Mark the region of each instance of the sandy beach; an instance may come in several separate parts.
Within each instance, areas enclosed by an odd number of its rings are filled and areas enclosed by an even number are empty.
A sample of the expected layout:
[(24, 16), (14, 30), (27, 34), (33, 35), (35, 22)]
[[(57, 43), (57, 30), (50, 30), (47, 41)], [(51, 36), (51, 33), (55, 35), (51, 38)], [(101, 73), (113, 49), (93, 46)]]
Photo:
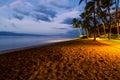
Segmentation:
[(7, 53), (3, 54), (0, 54), (0, 80), (120, 80), (120, 44), (118, 44), (110, 42), (100, 40), (96, 41), (85, 39), (79, 40), (81, 39), (76, 39), (78, 40), (73, 40), (62, 42), (57, 43), (44, 46), (39, 46), (28, 49), (17, 51)]

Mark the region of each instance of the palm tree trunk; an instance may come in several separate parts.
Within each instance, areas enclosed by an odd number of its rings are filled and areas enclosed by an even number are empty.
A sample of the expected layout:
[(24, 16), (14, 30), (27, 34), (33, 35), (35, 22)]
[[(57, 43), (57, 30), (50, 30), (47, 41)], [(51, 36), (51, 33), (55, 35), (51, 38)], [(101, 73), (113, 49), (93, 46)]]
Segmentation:
[(88, 39), (89, 36), (88, 29), (86, 27), (86, 35)]
[(119, 0), (115, 0), (116, 6), (116, 24), (117, 34), (117, 38), (119, 38), (119, 27), (118, 14), (118, 10), (119, 6), (118, 8), (119, 4)]
[(96, 41), (96, 19), (95, 16), (96, 18), (95, 13), (95, 1), (94, 3), (94, 41)]
[(109, 18), (109, 26), (108, 31), (109, 29), (108, 38), (110, 41), (111, 37), (111, 16), (110, 11), (110, 7), (108, 8)]
[(94, 41), (96, 41), (96, 28), (94, 28)]
[(105, 36), (106, 34), (106, 28), (105, 30), (106, 26), (105, 28), (105, 22), (103, 18), (102, 17), (102, 22), (104, 34), (104, 37), (107, 37)]
[(119, 38), (119, 21), (117, 24), (117, 38)]
[(105, 19), (107, 21), (106, 17), (104, 15), (100, 5), (101, 5), (101, 0), (98, 0), (97, 2), (97, 6), (99, 10), (102, 15), (101, 19), (102, 19), (103, 30), (104, 32), (104, 37), (106, 37), (106, 29), (105, 31), (106, 28), (105, 23)]
[(109, 23), (109, 30), (108, 37), (109, 41), (111, 38), (111, 25), (110, 24), (112, 23)]
[(98, 31), (98, 35), (100, 38), (100, 32), (99, 25), (97, 31)]

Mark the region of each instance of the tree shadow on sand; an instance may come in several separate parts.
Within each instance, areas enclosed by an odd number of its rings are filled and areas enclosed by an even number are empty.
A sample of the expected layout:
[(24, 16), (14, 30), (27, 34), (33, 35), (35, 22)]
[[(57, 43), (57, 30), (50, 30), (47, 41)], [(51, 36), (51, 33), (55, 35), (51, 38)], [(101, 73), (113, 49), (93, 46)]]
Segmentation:
[(85, 39), (76, 39), (78, 40), (74, 40), (63, 42), (57, 43), (55, 43), (59, 45), (70, 46), (74, 46), (79, 45), (77, 46), (86, 45), (106, 45), (107, 46), (109, 44), (102, 43), (98, 41), (89, 40)]

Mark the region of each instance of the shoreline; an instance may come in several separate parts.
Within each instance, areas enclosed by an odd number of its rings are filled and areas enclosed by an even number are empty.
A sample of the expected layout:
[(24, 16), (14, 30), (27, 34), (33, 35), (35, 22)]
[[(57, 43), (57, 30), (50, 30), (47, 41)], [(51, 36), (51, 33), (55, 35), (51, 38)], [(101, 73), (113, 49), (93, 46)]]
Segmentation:
[(69, 41), (79, 39), (77, 38), (74, 38), (70, 39), (65, 39), (55, 40), (51, 40), (45, 43), (37, 45), (31, 46), (20, 48), (12, 49), (8, 50), (4, 50), (0, 51), (0, 55), (3, 54), (9, 53), (12, 52), (25, 50), (35, 48), (46, 46), (51, 45), (57, 43)]

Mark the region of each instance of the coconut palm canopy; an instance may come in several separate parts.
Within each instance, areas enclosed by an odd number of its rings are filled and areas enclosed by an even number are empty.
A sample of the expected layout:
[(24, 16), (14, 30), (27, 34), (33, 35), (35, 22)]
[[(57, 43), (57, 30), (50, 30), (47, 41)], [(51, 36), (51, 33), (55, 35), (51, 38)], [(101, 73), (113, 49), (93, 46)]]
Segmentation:
[[(111, 35), (114, 33), (117, 34), (117, 38), (119, 38), (120, 29), (119, 26), (120, 22), (119, 21), (120, 18), (119, 13), (120, 6), (119, 4), (119, 0), (80, 0), (79, 3), (80, 5), (82, 2), (86, 2), (84, 9), (84, 12), (80, 14), (81, 19), (80, 21), (75, 19), (74, 17), (73, 21), (73, 25), (76, 27), (79, 27), (79, 25), (83, 25), (81, 27), (85, 29), (86, 31), (86, 33), (87, 37), (91, 35), (91, 34), (94, 35), (94, 40), (96, 40), (96, 37), (102, 35), (104, 35), (106, 38), (106, 34), (108, 34), (108, 39), (111, 39)], [(112, 29), (115, 28), (116, 26), (116, 33), (115, 30)], [(80, 24), (78, 23), (81, 22)]]

